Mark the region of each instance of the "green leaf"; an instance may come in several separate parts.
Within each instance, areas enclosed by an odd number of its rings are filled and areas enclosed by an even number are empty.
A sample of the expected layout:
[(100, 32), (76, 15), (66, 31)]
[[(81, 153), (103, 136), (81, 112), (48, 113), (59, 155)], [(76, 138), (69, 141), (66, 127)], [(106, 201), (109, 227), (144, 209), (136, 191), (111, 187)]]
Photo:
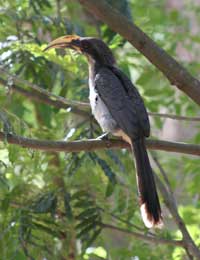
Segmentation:
[(70, 193), (66, 192), (65, 191), (64, 200), (65, 209), (66, 217), (70, 220), (72, 220), (73, 216), (73, 214), (71, 206), (71, 197)]
[(80, 223), (76, 225), (76, 228), (77, 230), (83, 228), (83, 227), (88, 225), (94, 222), (96, 223), (100, 221), (100, 215), (98, 214), (96, 215), (94, 215), (90, 217), (89, 216), (86, 220), (85, 217), (83, 220), (82, 218)]
[(80, 213), (81, 214), (77, 215), (76, 219), (80, 220), (86, 218), (87, 218), (93, 215), (96, 215), (96, 213), (98, 209), (95, 207), (93, 208), (88, 208)]
[(96, 226), (100, 223), (96, 222), (93, 222), (83, 228), (77, 235), (77, 236), (75, 237), (80, 238), (84, 236), (87, 236), (85, 235), (91, 231), (96, 228)]
[(114, 191), (115, 186), (115, 182), (114, 184), (110, 182), (107, 184), (107, 186), (105, 196), (108, 197), (110, 197)]
[(53, 216), (55, 213), (56, 208), (57, 204), (57, 198), (54, 192), (49, 192), (39, 197), (39, 199), (37, 199), (31, 207), (32, 210), (36, 213), (52, 213)]
[(93, 160), (94, 160), (99, 164), (102, 169), (104, 173), (108, 178), (109, 180), (112, 184), (116, 184), (116, 177), (114, 173), (113, 172), (110, 167), (105, 160), (102, 159), (94, 153), (92, 155)]
[(101, 228), (97, 228), (89, 239), (86, 241), (85, 248), (88, 248), (92, 243), (93, 245), (93, 243), (97, 238), (100, 234), (102, 230)]

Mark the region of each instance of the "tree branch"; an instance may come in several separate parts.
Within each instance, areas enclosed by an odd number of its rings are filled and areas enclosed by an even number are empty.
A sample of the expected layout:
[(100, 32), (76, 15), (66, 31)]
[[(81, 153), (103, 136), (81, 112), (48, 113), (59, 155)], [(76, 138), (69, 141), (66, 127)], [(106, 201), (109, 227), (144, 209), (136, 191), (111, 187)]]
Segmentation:
[(166, 244), (170, 245), (183, 247), (183, 245), (184, 245), (182, 240), (169, 240), (161, 238), (153, 237), (141, 234), (141, 233), (131, 231), (126, 229), (120, 228), (119, 227), (108, 224), (103, 223), (100, 225), (104, 228), (106, 228), (122, 232), (133, 236), (144, 241), (156, 244)]
[[(45, 151), (50, 152), (51, 151), (59, 152), (63, 151), (68, 152), (72, 152), (89, 151), (105, 149), (115, 149), (130, 148), (128, 144), (121, 140), (96, 140), (94, 139), (82, 141), (82, 140), (68, 142), (62, 141), (57, 141), (39, 140), (35, 139), (27, 138), (13, 134), (0, 132), (0, 141), (6, 141), (11, 144), (15, 144), (22, 147)], [(196, 155), (200, 155), (200, 145), (182, 143), (157, 140), (151, 140), (146, 140), (146, 144), (149, 149), (153, 149), (166, 151), (173, 152)]]
[[(61, 98), (57, 96), (56, 100), (55, 97), (53, 99), (44, 93), (39, 92), (35, 90), (29, 91), (26, 90), (13, 83), (12, 84), (10, 87), (11, 93), (12, 91), (20, 94), (32, 100), (42, 103), (52, 106), (53, 106), (59, 109), (64, 109), (71, 108), (71, 112), (86, 117), (90, 118), (90, 113), (86, 111), (79, 108), (78, 109), (78, 105), (72, 105), (69, 101), (69, 104), (66, 99), (65, 103), (62, 97), (62, 101), (58, 99)], [(0, 79), (0, 85), (8, 86), (7, 85), (7, 81), (1, 78)]]
[[(173, 193), (169, 192), (170, 188), (167, 189), (160, 179), (156, 174), (154, 174), (156, 182), (157, 185), (163, 197), (164, 202), (167, 207), (172, 215), (175, 222), (179, 228), (182, 234), (183, 238), (183, 246), (185, 249), (190, 259), (192, 259), (191, 255), (196, 257), (196, 259), (200, 259), (200, 251), (192, 239), (186, 227), (184, 222), (180, 216), (178, 212), (174, 197), (173, 198)], [(157, 161), (154, 162), (157, 164)], [(164, 169), (161, 170), (164, 171)]]
[(88, 108), (88, 103), (85, 102), (68, 100), (67, 99), (60, 96), (58, 96), (50, 92), (45, 89), (40, 87), (37, 85), (23, 79), (22, 79), (15, 75), (10, 74), (10, 73), (1, 66), (0, 67), (0, 74), (8, 79), (8, 82), (4, 81), (4, 84), (7, 83), (6, 85), (10, 87), (11, 87), (15, 84), (23, 85), (27, 86), (38, 93), (42, 94), (47, 97), (53, 98), (65, 105), (75, 107), (73, 106), (84, 108)]
[[(64, 109), (71, 108), (71, 112), (88, 118), (91, 116), (89, 110), (90, 106), (89, 103), (85, 102), (75, 101), (73, 100), (71, 101), (59, 96), (51, 94), (51, 93), (35, 84), (34, 83), (34, 88), (30, 82), (22, 80), (17, 76), (16, 75), (12, 76), (11, 75), (10, 73), (0, 67), (0, 73), (4, 75), (7, 78), (14, 77), (15, 81), (19, 82), (18, 83), (18, 84), (11, 82), (9, 86), (12, 93), (12, 91), (20, 94), (30, 99), (35, 101), (53, 106), (59, 109)], [(200, 117), (194, 117), (180, 116), (171, 114), (161, 113), (148, 112), (149, 116), (156, 117), (170, 118), (171, 119), (178, 120), (183, 121), (181, 120), (188, 121), (200, 121)], [(6, 80), (0, 77), (0, 85), (7, 87), (8, 85), (8, 80)], [(19, 86), (19, 85), (23, 85), (24, 84), (32, 89), (32, 91), (29, 91)]]
[(113, 30), (119, 33), (125, 38), (139, 51), (167, 77), (171, 84), (176, 86), (185, 93), (198, 104), (200, 104), (200, 82), (196, 79), (183, 67), (174, 59), (169, 55), (161, 48), (139, 28), (116, 10), (109, 5), (105, 0), (98, 1), (90, 0), (79, 0), (80, 3), (89, 11), (94, 15), (104, 22)]

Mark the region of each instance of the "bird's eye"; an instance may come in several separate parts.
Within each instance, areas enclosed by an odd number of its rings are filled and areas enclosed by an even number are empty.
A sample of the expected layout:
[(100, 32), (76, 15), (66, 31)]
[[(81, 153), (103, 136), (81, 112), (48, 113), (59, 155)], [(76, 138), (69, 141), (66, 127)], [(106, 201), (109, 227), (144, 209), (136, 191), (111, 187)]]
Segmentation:
[(89, 46), (87, 42), (85, 41), (83, 41), (82, 44), (83, 47), (86, 51), (89, 47)]

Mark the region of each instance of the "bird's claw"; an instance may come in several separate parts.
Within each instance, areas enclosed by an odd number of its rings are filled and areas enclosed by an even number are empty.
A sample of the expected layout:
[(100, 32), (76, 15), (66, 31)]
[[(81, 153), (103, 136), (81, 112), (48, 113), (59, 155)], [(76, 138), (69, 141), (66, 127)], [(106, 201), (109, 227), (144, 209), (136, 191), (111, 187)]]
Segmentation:
[(109, 138), (109, 133), (103, 133), (103, 134), (96, 138), (96, 140), (108, 140)]

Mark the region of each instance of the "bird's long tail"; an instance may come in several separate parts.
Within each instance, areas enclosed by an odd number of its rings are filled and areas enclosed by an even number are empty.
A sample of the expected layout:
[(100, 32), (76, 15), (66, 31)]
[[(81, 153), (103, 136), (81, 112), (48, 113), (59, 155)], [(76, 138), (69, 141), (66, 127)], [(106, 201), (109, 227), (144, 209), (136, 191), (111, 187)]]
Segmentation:
[(145, 225), (149, 228), (154, 227), (160, 227), (163, 225), (160, 205), (157, 192), (153, 174), (146, 149), (144, 139), (138, 139), (133, 141), (132, 142), (132, 148), (136, 162), (137, 180), (139, 194), (141, 214)]

